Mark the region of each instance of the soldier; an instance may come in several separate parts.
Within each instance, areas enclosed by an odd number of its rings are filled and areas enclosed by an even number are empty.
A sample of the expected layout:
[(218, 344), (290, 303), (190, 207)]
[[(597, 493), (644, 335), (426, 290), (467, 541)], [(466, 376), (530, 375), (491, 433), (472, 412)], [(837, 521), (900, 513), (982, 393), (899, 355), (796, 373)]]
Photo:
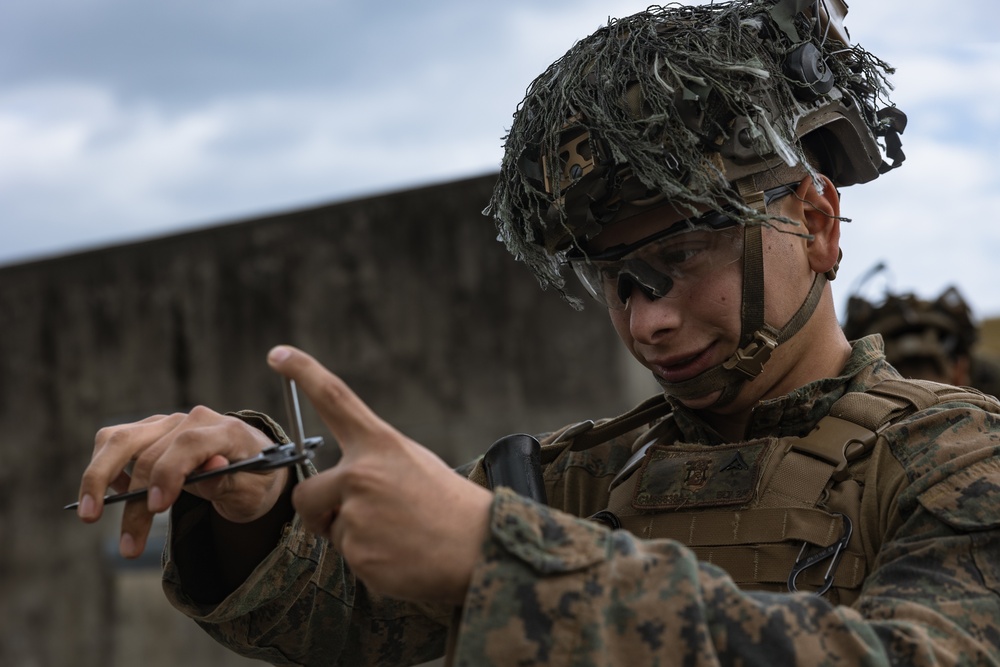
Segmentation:
[[(171, 508), (172, 524), (163, 577), (168, 598), (221, 642), (246, 655), (277, 664), (413, 664), (446, 654), (458, 665), (833, 664), (1000, 664), (1000, 519), (991, 496), (1000, 490), (1000, 404), (974, 391), (903, 379), (886, 362), (877, 336), (848, 343), (836, 317), (831, 286), (839, 262), (840, 188), (874, 179), (902, 160), (898, 136), (905, 117), (884, 99), (886, 65), (848, 40), (837, 1), (743, 0), (695, 7), (663, 6), (612, 22), (578, 43), (531, 85), (513, 120), (490, 210), (508, 247), (546, 283), (566, 292), (560, 270), (568, 265), (607, 312), (624, 344), (664, 390), (623, 417), (566, 426), (542, 438), (539, 492), (528, 498), (503, 485), (488, 489), (493, 465), (479, 461), (462, 476), (374, 415), (343, 382), (302, 351), (279, 345), (267, 357), (272, 369), (295, 379), (344, 449), (340, 464), (300, 482), (283, 470), (266, 475), (236, 474), (180, 489), (187, 473), (251, 455), (282, 435), (273, 421), (251, 413), (225, 417), (205, 408), (101, 431), (81, 486), (81, 518), (96, 521), (106, 487), (150, 486), (147, 503), (129, 502), (123, 516), (122, 553), (141, 552), (153, 513)], [(121, 472), (134, 459), (131, 480)]]
[[(979, 335), (979, 327), (968, 304), (955, 286), (947, 287), (935, 300), (922, 299), (911, 293), (896, 294), (888, 291), (880, 303), (876, 304), (855, 293), (849, 297), (844, 331), (849, 341), (873, 334), (880, 334), (884, 341), (886, 358), (904, 377), (924, 379), (961, 386), (971, 386), (995, 396), (998, 390), (998, 373), (995, 361), (974, 349)], [(873, 275), (886, 267), (880, 263), (869, 274)]]

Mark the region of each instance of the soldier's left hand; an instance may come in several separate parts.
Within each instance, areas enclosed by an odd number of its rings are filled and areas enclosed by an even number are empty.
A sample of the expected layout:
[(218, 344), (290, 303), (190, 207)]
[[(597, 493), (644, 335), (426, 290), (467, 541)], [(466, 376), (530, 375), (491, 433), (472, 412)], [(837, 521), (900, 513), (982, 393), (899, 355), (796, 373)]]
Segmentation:
[(342, 447), (342, 458), (336, 466), (298, 484), (293, 493), (293, 504), (309, 531), (327, 537), (369, 589), (401, 599), (462, 604), (486, 534), (492, 493), (460, 476), (432, 452), (408, 438), (377, 416), (344, 382), (303, 351), (280, 345), (269, 352), (268, 362), (274, 370), (294, 380)]

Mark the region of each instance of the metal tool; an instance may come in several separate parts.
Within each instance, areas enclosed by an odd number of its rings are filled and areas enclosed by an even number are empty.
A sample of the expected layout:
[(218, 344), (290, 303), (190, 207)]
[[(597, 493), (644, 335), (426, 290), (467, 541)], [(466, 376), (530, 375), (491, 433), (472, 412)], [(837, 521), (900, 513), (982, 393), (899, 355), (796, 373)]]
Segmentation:
[[(291, 440), (295, 447), (296, 454), (301, 457), (305, 457), (306, 453), (303, 426), (295, 381), (285, 377), (284, 388), (285, 405), (291, 431)], [(303, 471), (301, 465), (296, 465), (296, 474), (299, 482), (303, 481)]]
[[(301, 414), (294, 380), (286, 378), (284, 384), (285, 401), (292, 442), (272, 445), (263, 450), (256, 456), (234, 462), (226, 466), (211, 470), (192, 473), (184, 480), (187, 484), (239, 471), (250, 472), (262, 472), (295, 465), (301, 481), (302, 472), (300, 464), (313, 458), (315, 449), (324, 443), (323, 437), (314, 437), (304, 438)], [(105, 496), (104, 505), (142, 497), (148, 493), (147, 487), (122, 493)], [(80, 503), (76, 502), (65, 505), (64, 509), (75, 509)]]

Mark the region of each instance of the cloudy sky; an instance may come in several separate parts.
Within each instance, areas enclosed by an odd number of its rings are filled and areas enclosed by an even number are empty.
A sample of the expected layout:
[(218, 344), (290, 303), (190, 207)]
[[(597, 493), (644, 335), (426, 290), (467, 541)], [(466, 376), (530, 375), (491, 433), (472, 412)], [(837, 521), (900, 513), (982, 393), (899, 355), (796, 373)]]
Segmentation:
[[(0, 32), (0, 264), (16, 263), (307, 206), (487, 173), (499, 167), (501, 139), (528, 82), (577, 40), (614, 16), (634, 13), (649, 4), (635, 0), (435, 0), (431, 2), (329, 0), (4, 0)], [(1000, 182), (994, 156), (1000, 155), (1000, 48), (996, 36), (1000, 6), (995, 0), (853, 0), (847, 22), (852, 38), (897, 67), (894, 99), (910, 118), (903, 140), (908, 162), (900, 169), (868, 185), (844, 190), (844, 214), (854, 219), (844, 230), (845, 263), (838, 284), (841, 302), (868, 268), (880, 261), (888, 262), (892, 289), (934, 296), (950, 283), (959, 286), (980, 317), (1000, 316), (1000, 226), (991, 219), (1000, 208)], [(883, 280), (865, 291), (874, 297), (885, 284)]]

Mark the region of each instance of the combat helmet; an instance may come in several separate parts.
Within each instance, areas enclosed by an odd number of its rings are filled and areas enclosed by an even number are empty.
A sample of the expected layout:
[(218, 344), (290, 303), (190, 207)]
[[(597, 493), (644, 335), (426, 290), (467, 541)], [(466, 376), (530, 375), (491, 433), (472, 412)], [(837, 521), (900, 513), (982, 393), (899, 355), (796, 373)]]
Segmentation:
[[(905, 116), (888, 102), (890, 66), (850, 41), (843, 22), (847, 7), (841, 0), (741, 0), (700, 6), (655, 6), (629, 17), (614, 20), (576, 44), (531, 83), (506, 136), (500, 175), (486, 213), (493, 216), (506, 247), (533, 270), (543, 286), (553, 285), (566, 296), (562, 274), (568, 256), (588, 256), (586, 243), (607, 226), (666, 203), (690, 214), (707, 209), (723, 215), (744, 227), (744, 291), (763, 296), (760, 226), (771, 222), (763, 193), (823, 173), (838, 187), (869, 181), (903, 162), (898, 134), (905, 128)], [(830, 274), (818, 279), (799, 312), (780, 331), (763, 322), (763, 303), (748, 304), (745, 297), (740, 349), (726, 364), (681, 385), (664, 385), (671, 395), (703, 395), (710, 386), (726, 386), (722, 403), (734, 397), (741, 383), (758, 375), (774, 347), (793, 335), (810, 318)]]
[(963, 356), (970, 357), (978, 336), (978, 325), (968, 304), (955, 286), (948, 286), (936, 299), (923, 299), (912, 293), (896, 293), (887, 289), (880, 302), (867, 299), (860, 294), (864, 282), (885, 269), (885, 265), (880, 263), (863, 276), (858, 287), (848, 300), (844, 330), (846, 336), (851, 340), (873, 334), (880, 334), (884, 340), (886, 357), (890, 364), (899, 369), (920, 364), (932, 367), (937, 375), (943, 376), (954, 361)]

